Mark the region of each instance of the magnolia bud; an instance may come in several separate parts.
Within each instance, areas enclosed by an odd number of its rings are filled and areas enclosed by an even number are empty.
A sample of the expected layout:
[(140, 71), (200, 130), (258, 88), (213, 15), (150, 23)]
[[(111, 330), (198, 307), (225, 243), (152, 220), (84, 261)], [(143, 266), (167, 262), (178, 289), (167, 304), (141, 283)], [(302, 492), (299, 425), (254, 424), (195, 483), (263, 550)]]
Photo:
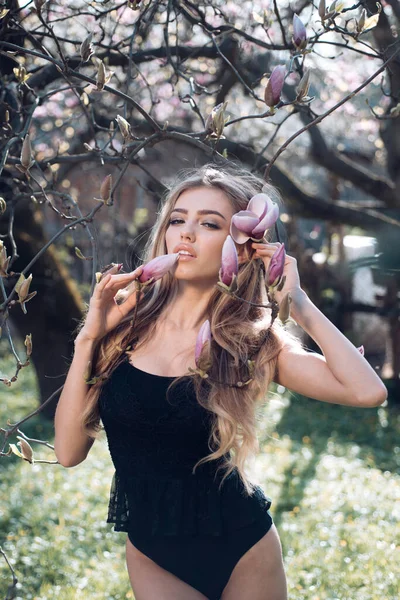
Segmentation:
[(364, 8), (358, 21), (356, 21), (356, 26), (357, 30), (359, 33), (363, 31), (365, 25), (366, 17), (366, 9)]
[(292, 302), (292, 298), (291, 297), (290, 292), (288, 292), (280, 303), (279, 310), (279, 319), (280, 319), (282, 323), (284, 323), (289, 319), (290, 313), (290, 303)]
[(273, 108), (279, 102), (284, 83), (286, 73), (286, 69), (284, 65), (280, 65), (274, 68), (268, 81), (264, 93), (264, 98), (265, 102), (269, 107)]
[(32, 280), (32, 274), (30, 274), (28, 278), (25, 278), (24, 274), (22, 272), (16, 286), (16, 290), (20, 300), (21, 301), (23, 302), (26, 298), (29, 292), (29, 287)]
[(27, 312), (25, 304), (36, 295), (36, 291), (29, 293), (29, 289), (32, 279), (32, 273), (27, 279), (22, 272), (16, 284), (15, 289), (19, 298), (18, 302), (19, 302), (25, 315)]
[(305, 27), (303, 23), (299, 17), (294, 13), (293, 20), (293, 36), (292, 40), (297, 50), (304, 50), (307, 45), (307, 36)]
[(103, 268), (100, 272), (96, 272), (96, 283), (99, 283), (106, 275), (111, 274), (116, 274), (122, 269), (123, 263), (112, 263)]
[(326, 13), (326, 7), (325, 0), (320, 0), (318, 8), (318, 12), (321, 19), (323, 21)]
[(236, 247), (232, 237), (228, 235), (223, 245), (222, 252), (222, 260), (221, 267), (219, 271), (219, 277), (221, 282), (227, 286), (231, 285), (235, 277), (238, 273), (238, 257)]
[(104, 88), (104, 85), (107, 84), (110, 80), (113, 74), (112, 72), (106, 72), (106, 69), (104, 64), (102, 60), (99, 60), (98, 65), (98, 69), (96, 81), (97, 90), (101, 92)]
[(8, 277), (8, 275), (7, 271), (11, 257), (7, 257), (7, 252), (2, 240), (0, 240), (0, 276), (4, 277)]
[(32, 151), (29, 134), (26, 134), (23, 143), (20, 157), (20, 161), (23, 168), (19, 170), (27, 171), (33, 166), (34, 162), (32, 159)]
[(286, 255), (284, 243), (277, 249), (276, 249), (272, 256), (267, 270), (266, 277), (266, 282), (268, 287), (273, 287), (277, 286), (280, 282), (283, 273)]
[(112, 179), (112, 175), (110, 174), (106, 176), (101, 185), (100, 192), (101, 197), (105, 204), (108, 204), (111, 200)]
[(221, 138), (222, 136), (225, 124), (229, 120), (230, 116), (225, 116), (225, 110), (228, 102), (224, 102), (219, 104), (213, 108), (211, 112), (208, 116), (205, 123), (205, 128), (207, 132), (211, 133), (211, 137)]
[(140, 283), (152, 282), (156, 281), (161, 278), (175, 266), (179, 258), (179, 253), (163, 255), (156, 257), (143, 266), (143, 270), (138, 279)]
[(116, 119), (118, 125), (121, 133), (124, 138), (125, 142), (130, 139), (131, 139), (132, 135), (131, 127), (129, 123), (124, 118), (119, 115), (117, 115), (115, 119)]
[(201, 327), (199, 331), (196, 339), (195, 350), (195, 362), (198, 369), (204, 374), (210, 369), (212, 365), (211, 346), (211, 331), (210, 324), (209, 320), (206, 320)]
[(297, 96), (296, 101), (300, 103), (307, 103), (311, 102), (314, 98), (308, 96), (310, 81), (310, 68), (304, 74), (296, 90)]
[(97, 90), (99, 91), (103, 90), (105, 84), (106, 78), (106, 70), (104, 64), (102, 60), (99, 60), (98, 67), (97, 77), (96, 80)]
[(88, 361), (86, 367), (83, 377), (84, 377), (84, 381), (87, 382), (89, 379), (91, 374), (92, 366), (92, 361)]
[(93, 32), (91, 32), (85, 39), (82, 43), (80, 47), (80, 53), (82, 60), (84, 63), (88, 61), (94, 53), (94, 49), (92, 44)]

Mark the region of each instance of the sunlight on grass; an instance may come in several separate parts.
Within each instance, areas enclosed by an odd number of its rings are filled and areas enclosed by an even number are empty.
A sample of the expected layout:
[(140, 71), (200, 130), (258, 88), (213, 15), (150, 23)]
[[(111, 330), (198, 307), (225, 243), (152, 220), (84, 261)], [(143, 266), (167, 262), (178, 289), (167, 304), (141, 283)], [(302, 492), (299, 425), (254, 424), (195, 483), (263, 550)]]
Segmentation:
[[(254, 462), (253, 474), (272, 501), (271, 512), (281, 537), (290, 600), (397, 600), (400, 577), (400, 478), (399, 415), (385, 406), (374, 409), (358, 409), (316, 402), (273, 387), (269, 402), (260, 409), (258, 422), (261, 453)], [(0, 544), (8, 556), (19, 579), (17, 600), (133, 599), (125, 563), (125, 534), (114, 532), (112, 525), (106, 523), (110, 483), (114, 471), (104, 434), (103, 438), (94, 445), (86, 461), (71, 469), (49, 464), (30, 465), (14, 456), (0, 460), (1, 491), (0, 514)], [(25, 370), (15, 388), (0, 388), (0, 423), (4, 427), (8, 417), (13, 422), (36, 407), (36, 382), (32, 371)], [(53, 441), (53, 424), (36, 417), (22, 428), (27, 435)], [(4, 598), (12, 577), (2, 558), (0, 564), (0, 597)], [(54, 459), (52, 450), (33, 445), (36, 457)], [(2, 368), (8, 373), (7, 361), (2, 360)]]
[(263, 453), (256, 459), (255, 476), (265, 491), (273, 500), (271, 511), (281, 537), (288, 584), (289, 598), (295, 600), (398, 600), (400, 573), (400, 509), (399, 440), (400, 418), (397, 410), (381, 407), (374, 409), (360, 409), (318, 402), (293, 394), (277, 399), (273, 397), (264, 408), (264, 418), (260, 427), (260, 445)]

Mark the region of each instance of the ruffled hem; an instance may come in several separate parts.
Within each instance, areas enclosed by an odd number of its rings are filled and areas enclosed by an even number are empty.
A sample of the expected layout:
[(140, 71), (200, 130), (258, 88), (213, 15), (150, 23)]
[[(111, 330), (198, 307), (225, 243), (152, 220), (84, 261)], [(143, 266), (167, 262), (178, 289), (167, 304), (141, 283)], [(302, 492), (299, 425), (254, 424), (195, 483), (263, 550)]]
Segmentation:
[(220, 492), (218, 482), (209, 477), (192, 475), (180, 478), (163, 478), (144, 476), (129, 476), (129, 480), (115, 472), (112, 480), (107, 523), (114, 523), (114, 531), (122, 531), (126, 532), (140, 530), (155, 535), (222, 535), (226, 532), (241, 528), (261, 518), (270, 508), (272, 501), (264, 493), (258, 485), (252, 495), (248, 497), (244, 492), (244, 486), (237, 472), (233, 472), (225, 481)]

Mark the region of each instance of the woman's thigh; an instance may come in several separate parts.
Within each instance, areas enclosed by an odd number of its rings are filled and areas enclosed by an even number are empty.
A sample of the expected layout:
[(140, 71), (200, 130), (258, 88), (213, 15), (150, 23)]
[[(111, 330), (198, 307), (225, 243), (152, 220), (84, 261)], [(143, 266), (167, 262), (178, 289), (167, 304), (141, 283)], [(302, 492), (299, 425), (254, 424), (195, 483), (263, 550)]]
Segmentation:
[(273, 524), (267, 533), (239, 559), (222, 594), (221, 600), (287, 600), (287, 587), (282, 554), (282, 548), (279, 536), (275, 525)]
[(137, 549), (127, 537), (126, 544), (126, 559), (128, 572), (130, 581), (134, 594), (136, 600), (208, 600), (205, 596), (197, 590), (168, 571), (159, 566), (152, 560)]

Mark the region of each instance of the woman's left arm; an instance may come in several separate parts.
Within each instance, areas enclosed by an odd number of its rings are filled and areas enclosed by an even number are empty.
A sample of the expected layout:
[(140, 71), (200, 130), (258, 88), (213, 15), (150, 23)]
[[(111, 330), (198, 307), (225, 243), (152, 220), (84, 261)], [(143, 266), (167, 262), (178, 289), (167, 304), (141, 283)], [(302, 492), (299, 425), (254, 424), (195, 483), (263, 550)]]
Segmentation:
[[(289, 290), (292, 300), (289, 313), (296, 322), (317, 344), (323, 352), (323, 357), (318, 353), (295, 349), (287, 345), (278, 354), (277, 375), (274, 380), (285, 387), (310, 398), (332, 403), (360, 407), (375, 407), (380, 405), (387, 399), (387, 388), (361, 353), (312, 302), (300, 285), (296, 259), (286, 254), (283, 273), (287, 277), (282, 291), (276, 293), (276, 298), (279, 303)], [(271, 258), (281, 243), (254, 243), (253, 247), (255, 251), (254, 258), (261, 258), (267, 270)]]
[(316, 342), (323, 352), (323, 356), (314, 352), (294, 350), (288, 346), (284, 347), (278, 356), (278, 383), (305, 396), (322, 401), (345, 405), (360, 407), (375, 407), (380, 405), (387, 399), (387, 389), (377, 374), (360, 352), (313, 303), (304, 291), (300, 288), (291, 291), (292, 302), (290, 305), (291, 315), (298, 325)]

